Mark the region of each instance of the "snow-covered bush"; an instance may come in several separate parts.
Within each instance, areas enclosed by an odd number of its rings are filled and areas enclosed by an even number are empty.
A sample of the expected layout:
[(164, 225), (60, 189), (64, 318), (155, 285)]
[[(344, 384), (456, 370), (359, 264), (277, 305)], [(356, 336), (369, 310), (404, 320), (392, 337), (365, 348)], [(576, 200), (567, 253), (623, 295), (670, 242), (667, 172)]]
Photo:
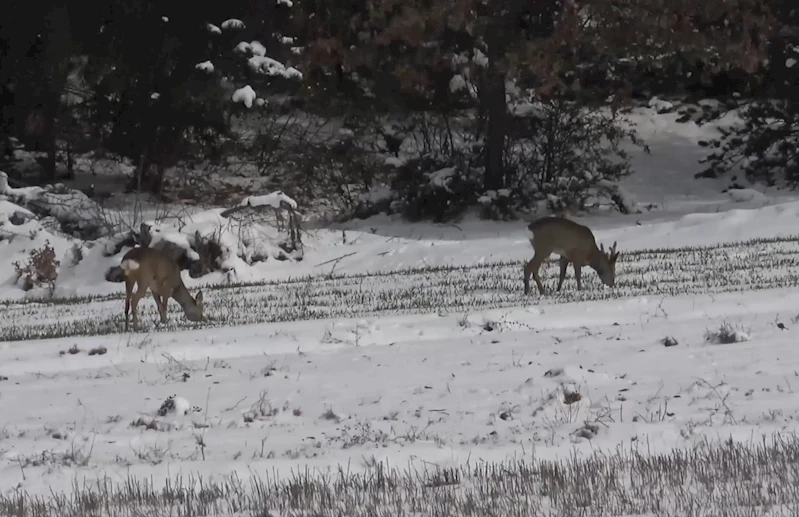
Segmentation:
[(731, 323), (724, 321), (719, 327), (718, 329), (712, 330), (708, 329), (705, 334), (705, 341), (715, 344), (729, 344), (747, 341), (751, 339), (749, 333), (741, 328), (734, 327)]
[(343, 217), (364, 217), (376, 213), (363, 200), (363, 196), (378, 182), (385, 176), (386, 168), (376, 156), (362, 147), (355, 137), (343, 130), (327, 141), (319, 142), (304, 140), (288, 145), (283, 154), (284, 162), (272, 169), (272, 175), (304, 202), (321, 201), (331, 204), (331, 208)]
[(517, 104), (514, 115), (506, 182), (518, 207), (532, 206), (536, 201), (546, 200), (552, 210), (583, 209), (589, 199), (606, 195), (623, 211), (631, 209), (614, 186), (619, 179), (632, 173), (628, 154), (621, 144), (632, 141), (646, 150), (646, 146), (638, 140), (634, 128), (621, 111), (608, 108), (592, 108), (561, 98), (556, 98), (542, 102)]
[(187, 269), (192, 277), (199, 277), (217, 271), (224, 273), (228, 281), (248, 281), (249, 266), (269, 259), (295, 261), (303, 260), (303, 248), (299, 215), (296, 211), (298, 203), (280, 190), (264, 195), (246, 197), (237, 206), (227, 209), (218, 208), (196, 213), (186, 220), (170, 221), (145, 221), (138, 230), (116, 234), (105, 243), (103, 251), (104, 256), (112, 256), (123, 253), (134, 244), (162, 250), (171, 256), (183, 269)]
[[(410, 220), (429, 219), (440, 221), (455, 217), (469, 207), (478, 207), (480, 216), (487, 219), (511, 220), (543, 203), (551, 210), (583, 209), (594, 203), (610, 204), (625, 214), (639, 211), (638, 204), (617, 186), (618, 180), (632, 172), (624, 144), (630, 142), (647, 149), (638, 139), (633, 125), (620, 109), (588, 107), (583, 103), (560, 97), (542, 100), (515, 89), (510, 101), (505, 155), (500, 186), (485, 190), (486, 145), (484, 125), (478, 117), (457, 116), (453, 113), (417, 113), (392, 119), (378, 115), (369, 120), (365, 115), (354, 121), (360, 152), (378, 154), (391, 169), (385, 172), (392, 190), (392, 202), (383, 196), (380, 203), (364, 203), (351, 215), (370, 215), (377, 211), (399, 212)], [(361, 194), (366, 197), (375, 185), (368, 185), (369, 178), (364, 178), (367, 187)]]
[(740, 108), (738, 112), (741, 118), (740, 122), (729, 127), (719, 126), (720, 139), (699, 142), (703, 146), (708, 147), (713, 151), (701, 162), (707, 164), (706, 169), (696, 175), (704, 177), (717, 177), (740, 168), (748, 180), (773, 185), (784, 181), (793, 186), (799, 185), (799, 160), (795, 151), (799, 145), (799, 102), (793, 99), (777, 99), (773, 100), (761, 100)]
[(488, 190), (481, 196), (477, 200), (481, 207), (480, 217), (484, 219), (495, 220), (515, 220), (517, 217), (514, 207), (514, 203), (509, 189), (499, 189), (497, 190)]
[(480, 180), (479, 176), (464, 165), (454, 165), (426, 157), (411, 160), (399, 167), (393, 180), (392, 187), (396, 193), (396, 201), (391, 207), (411, 221), (429, 219), (440, 222), (454, 218), (476, 203)]
[[(799, 12), (791, 2), (778, 2), (774, 6), (780, 29), (771, 35), (768, 50), (768, 59), (763, 64), (763, 72), (750, 76), (744, 76), (751, 84), (750, 88), (737, 92), (716, 107), (710, 108), (703, 106), (704, 111), (698, 123), (715, 121), (730, 113), (739, 117), (735, 124), (719, 124), (720, 137), (699, 143), (712, 151), (702, 162), (707, 164), (707, 168), (696, 175), (700, 177), (718, 177), (727, 173), (743, 173), (750, 182), (771, 185), (786, 183), (793, 188), (799, 187), (799, 158), (796, 153), (799, 142), (799, 98), (796, 87), (799, 77)], [(683, 121), (691, 114), (686, 109)]]

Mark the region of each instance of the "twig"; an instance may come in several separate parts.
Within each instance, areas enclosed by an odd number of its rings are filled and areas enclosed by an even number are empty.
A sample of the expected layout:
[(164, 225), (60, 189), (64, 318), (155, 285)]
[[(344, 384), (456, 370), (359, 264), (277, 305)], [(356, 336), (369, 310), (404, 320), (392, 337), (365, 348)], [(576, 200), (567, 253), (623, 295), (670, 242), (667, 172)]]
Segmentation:
[(357, 253), (358, 252), (352, 252), (347, 254), (321, 263), (314, 266), (315, 267), (319, 267), (333, 262), (337, 262), (343, 259), (353, 255)]
[(223, 412), (228, 412), (233, 410), (240, 404), (245, 400), (247, 399), (247, 396), (244, 396), (239, 400), (232, 406), (223, 410)]
[(161, 353), (162, 357), (166, 358), (168, 361), (176, 364), (181, 368), (188, 371), (193, 371), (193, 368), (189, 367), (185, 365), (169, 354), (165, 353)]

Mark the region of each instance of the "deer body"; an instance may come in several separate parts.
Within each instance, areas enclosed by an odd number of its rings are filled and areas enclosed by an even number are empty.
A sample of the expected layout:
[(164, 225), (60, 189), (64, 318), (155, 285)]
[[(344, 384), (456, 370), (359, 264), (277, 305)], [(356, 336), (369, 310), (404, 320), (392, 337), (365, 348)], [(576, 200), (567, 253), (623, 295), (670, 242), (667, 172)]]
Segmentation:
[(180, 304), (187, 318), (191, 321), (201, 321), (203, 317), (203, 294), (200, 290), (196, 297), (192, 297), (182, 281), (180, 268), (172, 258), (162, 251), (150, 248), (139, 247), (129, 251), (124, 255), (120, 266), (110, 268), (105, 275), (106, 280), (116, 282), (125, 282), (126, 291), (125, 308), (125, 330), (128, 331), (129, 311), (133, 312), (133, 329), (138, 329), (137, 305), (150, 289), (156, 302), (162, 324), (167, 323), (168, 298), (173, 298)]
[(568, 265), (572, 263), (578, 290), (581, 290), (581, 271), (584, 266), (588, 266), (595, 270), (604, 284), (613, 287), (615, 283), (615, 264), (619, 254), (616, 250), (616, 241), (606, 254), (603, 246), (597, 247), (594, 235), (588, 227), (562, 217), (548, 217), (532, 221), (527, 228), (531, 233), (530, 241), (535, 253), (533, 258), (524, 266), (524, 293), (528, 295), (530, 288), (530, 278), (532, 274), (541, 295), (545, 294), (539, 273), (540, 268), (544, 261), (553, 253), (560, 255), (560, 272), (557, 291), (560, 291), (565, 278)]

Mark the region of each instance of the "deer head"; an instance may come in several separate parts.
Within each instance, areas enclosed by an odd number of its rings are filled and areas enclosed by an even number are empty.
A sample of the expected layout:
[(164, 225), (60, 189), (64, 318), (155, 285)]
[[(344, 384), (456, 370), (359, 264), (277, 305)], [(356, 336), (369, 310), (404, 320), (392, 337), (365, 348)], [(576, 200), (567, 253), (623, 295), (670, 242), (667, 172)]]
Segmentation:
[(192, 298), (190, 303), (183, 304), (184, 312), (188, 320), (195, 322), (203, 321), (204, 317), (203, 312), (203, 294), (201, 289), (196, 296)]
[(617, 242), (614, 241), (613, 246), (606, 252), (602, 243), (600, 246), (600, 260), (595, 269), (603, 284), (612, 287), (615, 285), (615, 265), (620, 252), (616, 251)]

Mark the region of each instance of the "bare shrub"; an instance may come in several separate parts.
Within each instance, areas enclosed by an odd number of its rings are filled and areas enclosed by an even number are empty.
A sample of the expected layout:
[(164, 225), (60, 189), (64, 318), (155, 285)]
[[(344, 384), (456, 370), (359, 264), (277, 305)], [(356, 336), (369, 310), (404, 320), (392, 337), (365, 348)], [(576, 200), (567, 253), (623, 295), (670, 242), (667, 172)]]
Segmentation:
[(340, 419), (338, 415), (334, 412), (332, 408), (328, 408), (320, 417), (321, 419), (328, 420), (339, 421)]
[(666, 336), (661, 340), (661, 344), (662, 344), (666, 347), (671, 347), (676, 346), (680, 343), (678, 343), (677, 339), (676, 339), (670, 336)]
[(747, 341), (750, 339), (749, 333), (740, 328), (735, 327), (727, 321), (723, 321), (717, 330), (707, 330), (705, 333), (705, 340), (711, 343), (718, 344), (729, 344)]
[(618, 205), (619, 210), (626, 211), (626, 206), (616, 199), (615, 182), (632, 173), (628, 152), (621, 146), (626, 142), (632, 142), (648, 153), (648, 147), (638, 139), (635, 129), (621, 110), (610, 108), (589, 108), (582, 103), (559, 97), (532, 105), (515, 117), (510, 136), (509, 174), (506, 180), (512, 199), (518, 204), (528, 206), (535, 201), (546, 201), (552, 210), (584, 209), (591, 200), (603, 195)]
[(60, 265), (60, 261), (56, 259), (55, 251), (47, 239), (43, 246), (39, 248), (31, 250), (26, 263), (21, 265), (19, 261), (15, 261), (13, 264), (17, 277), (17, 282), (22, 281), (22, 287), (26, 292), (36, 287), (40, 287), (47, 286), (51, 295), (55, 288), (55, 284), (58, 274), (58, 269)]

